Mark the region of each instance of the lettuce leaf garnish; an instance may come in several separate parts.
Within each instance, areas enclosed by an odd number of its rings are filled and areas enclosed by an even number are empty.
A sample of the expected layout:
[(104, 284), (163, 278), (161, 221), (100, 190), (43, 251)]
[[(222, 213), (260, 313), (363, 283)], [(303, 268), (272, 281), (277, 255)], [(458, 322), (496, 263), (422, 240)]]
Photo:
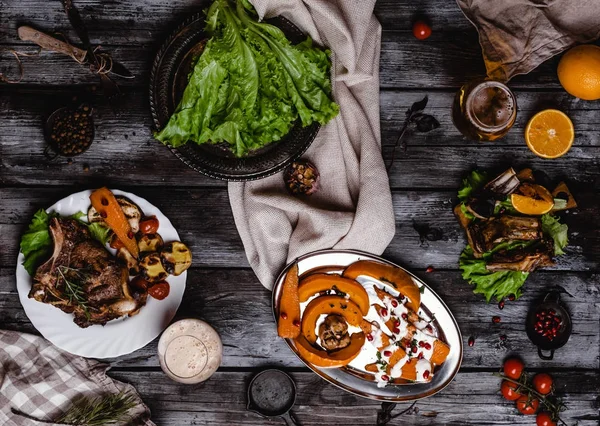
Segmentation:
[(565, 254), (564, 249), (568, 244), (568, 225), (564, 224), (561, 224), (559, 220), (555, 217), (548, 214), (541, 215), (542, 229), (543, 233), (553, 238), (554, 242), (554, 255), (561, 255)]
[(252, 150), (260, 148), (285, 136), (299, 116), (303, 127), (316, 122), (325, 124), (338, 114), (339, 108), (331, 99), (330, 63), (329, 52), (313, 46), (310, 38), (297, 45), (292, 45), (279, 28), (264, 22), (258, 22), (255, 10), (246, 0), (215, 0), (208, 10), (205, 30), (211, 36), (192, 71), (181, 101), (164, 129), (155, 135), (158, 140), (176, 147), (192, 141), (198, 144), (226, 142), (235, 156), (242, 157)]

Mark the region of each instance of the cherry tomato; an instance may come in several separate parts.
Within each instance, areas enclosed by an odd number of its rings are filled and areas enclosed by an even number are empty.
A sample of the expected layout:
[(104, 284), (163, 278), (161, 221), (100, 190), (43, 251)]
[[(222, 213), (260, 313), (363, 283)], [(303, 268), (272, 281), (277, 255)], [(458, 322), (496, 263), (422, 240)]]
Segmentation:
[(432, 32), (431, 28), (426, 22), (422, 21), (416, 21), (413, 26), (413, 33), (414, 37), (420, 40), (424, 40), (431, 36)]
[(512, 379), (518, 380), (523, 372), (524, 366), (523, 362), (517, 358), (508, 358), (504, 363), (504, 375)]
[(516, 407), (518, 411), (525, 415), (531, 415), (535, 413), (539, 407), (539, 399), (533, 399), (529, 400), (528, 396), (524, 395), (517, 399), (516, 403)]
[(551, 418), (553, 417), (549, 414), (551, 413), (544, 412), (540, 412), (536, 417), (536, 425), (539, 426), (555, 426), (558, 424)]
[(151, 286), (148, 290), (148, 294), (149, 294), (154, 298), (158, 300), (162, 300), (166, 298), (169, 294), (170, 290), (170, 286), (168, 282), (164, 281), (155, 284)]
[(516, 392), (516, 387), (517, 389), (518, 385), (509, 381), (505, 380), (503, 380), (501, 386), (501, 391), (504, 398), (511, 401), (517, 400), (518, 398), (522, 396), (520, 393)]
[(130, 282), (130, 286), (136, 289), (142, 290), (145, 291), (151, 286), (149, 282), (141, 276), (137, 276)]
[(117, 250), (121, 248), (125, 247), (123, 243), (121, 241), (116, 235), (117, 234), (113, 234), (110, 240), (109, 246), (112, 248)]
[(552, 377), (548, 374), (544, 373), (540, 373), (535, 375), (532, 382), (535, 388), (539, 393), (545, 395), (551, 392), (552, 390), (553, 381)]
[(150, 216), (152, 217), (146, 217), (140, 221), (139, 226), (140, 232), (143, 234), (150, 234), (155, 233), (157, 232), (159, 227), (159, 223), (158, 219), (154, 216)]

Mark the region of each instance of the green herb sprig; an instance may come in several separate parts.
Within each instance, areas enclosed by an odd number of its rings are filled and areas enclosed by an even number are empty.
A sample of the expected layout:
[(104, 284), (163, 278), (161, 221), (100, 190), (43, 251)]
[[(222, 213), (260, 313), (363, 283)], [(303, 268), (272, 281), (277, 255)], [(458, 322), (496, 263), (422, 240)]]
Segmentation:
[(75, 402), (71, 408), (55, 422), (72, 425), (93, 426), (98, 426), (115, 425), (125, 421), (131, 416), (127, 413), (138, 404), (133, 394), (123, 391), (117, 394), (110, 394), (93, 398), (82, 398)]

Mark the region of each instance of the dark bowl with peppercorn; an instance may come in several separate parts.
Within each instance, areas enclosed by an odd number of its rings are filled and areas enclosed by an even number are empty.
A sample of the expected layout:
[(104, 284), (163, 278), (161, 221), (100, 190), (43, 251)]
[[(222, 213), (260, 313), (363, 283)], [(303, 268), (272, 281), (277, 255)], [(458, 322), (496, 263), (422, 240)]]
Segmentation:
[[(49, 147), (57, 155), (68, 157), (72, 157), (81, 154), (87, 150), (93, 142), (94, 136), (94, 127), (92, 113), (92, 109), (88, 104), (83, 104), (77, 108), (65, 107), (59, 109), (53, 112), (46, 121), (45, 128), (45, 137)], [(48, 148), (45, 153), (48, 155)]]
[[(538, 348), (538, 354), (541, 359), (548, 360), (552, 360), (555, 350), (565, 345), (569, 340), (572, 330), (572, 325), (570, 314), (560, 302), (560, 294), (557, 292), (550, 292), (544, 298), (542, 302), (533, 306), (529, 311), (526, 322), (526, 329), (528, 337)], [(550, 355), (545, 355), (542, 351), (550, 351)]]

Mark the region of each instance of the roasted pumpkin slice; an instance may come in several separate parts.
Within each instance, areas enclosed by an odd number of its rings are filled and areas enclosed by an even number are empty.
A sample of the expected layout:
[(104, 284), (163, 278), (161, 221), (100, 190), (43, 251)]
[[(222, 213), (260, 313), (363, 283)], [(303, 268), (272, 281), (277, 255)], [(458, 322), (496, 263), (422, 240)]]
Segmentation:
[(190, 249), (184, 244), (178, 241), (166, 243), (160, 252), (160, 257), (164, 270), (168, 273), (177, 276), (181, 274), (191, 266), (192, 262), (192, 255)]
[(283, 338), (297, 338), (300, 334), (300, 303), (298, 297), (298, 265), (294, 264), (287, 273), (283, 284), (281, 297), (279, 307), (279, 314), (277, 327), (279, 336)]
[(311, 296), (324, 291), (334, 290), (339, 295), (343, 297), (347, 295), (352, 301), (358, 305), (363, 315), (367, 315), (369, 310), (369, 298), (367, 292), (361, 284), (352, 279), (345, 278), (337, 274), (316, 273), (308, 276), (300, 281), (299, 288), (299, 299), (301, 303), (307, 301)]
[(350, 335), (350, 345), (342, 349), (330, 352), (317, 348), (306, 339), (302, 334), (294, 340), (296, 348), (302, 359), (318, 367), (339, 367), (344, 366), (351, 362), (360, 352), (365, 340), (365, 336), (363, 332)]
[(92, 205), (98, 212), (104, 221), (116, 235), (133, 257), (137, 259), (140, 255), (135, 237), (135, 233), (132, 229), (120, 205), (111, 191), (107, 188), (103, 187), (92, 192), (90, 199)]
[(409, 275), (401, 269), (393, 266), (374, 261), (366, 260), (362, 260), (353, 263), (344, 270), (343, 276), (347, 278), (354, 279), (362, 275), (368, 276), (391, 285), (391, 286), (409, 299), (406, 306), (417, 312), (420, 305), (420, 290)]
[(433, 349), (431, 357), (430, 362), (435, 365), (440, 365), (444, 363), (449, 354), (450, 350), (449, 346), (443, 342), (439, 340), (435, 340), (433, 345)]
[(163, 267), (159, 253), (153, 252), (154, 253), (149, 253), (142, 257), (142, 258), (139, 262), (140, 273), (144, 279), (151, 283), (154, 283), (165, 280), (168, 276), (168, 274)]
[(306, 307), (303, 314), (301, 327), (302, 333), (310, 343), (315, 343), (317, 338), (315, 327), (321, 314), (336, 314), (341, 316), (346, 320), (349, 325), (360, 326), (363, 320), (363, 316), (361, 311), (357, 304), (343, 297), (330, 295), (318, 297), (312, 300)]
[(138, 246), (140, 253), (153, 252), (159, 251), (163, 248), (164, 244), (162, 237), (157, 233), (150, 234), (146, 234), (142, 235), (138, 238)]

